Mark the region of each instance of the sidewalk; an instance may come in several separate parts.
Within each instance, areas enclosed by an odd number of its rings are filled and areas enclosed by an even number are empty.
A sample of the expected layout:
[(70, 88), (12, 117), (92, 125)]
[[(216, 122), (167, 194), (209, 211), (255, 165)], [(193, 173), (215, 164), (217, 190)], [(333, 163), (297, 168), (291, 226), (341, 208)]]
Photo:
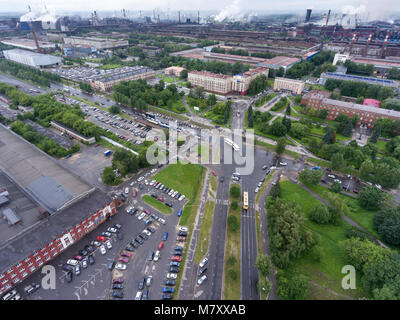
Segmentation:
[(196, 216), (193, 229), (191, 238), (186, 257), (186, 261), (181, 282), (179, 294), (179, 300), (190, 300), (194, 299), (192, 289), (195, 283), (196, 277), (194, 262), (194, 257), (201, 226), (202, 219), (204, 214), (204, 208), (207, 198), (209, 188), (209, 184), (211, 175), (209, 170), (205, 169), (207, 170), (204, 183), (200, 202)]

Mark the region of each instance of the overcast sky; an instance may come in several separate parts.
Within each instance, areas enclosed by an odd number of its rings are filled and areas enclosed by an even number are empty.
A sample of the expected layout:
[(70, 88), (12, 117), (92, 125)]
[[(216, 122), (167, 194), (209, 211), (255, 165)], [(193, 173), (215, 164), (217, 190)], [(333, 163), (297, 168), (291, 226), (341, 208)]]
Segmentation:
[(123, 8), (130, 10), (152, 10), (157, 8), (161, 10), (166, 10), (169, 8), (172, 10), (223, 10), (221, 9), (246, 12), (250, 11), (255, 12), (258, 10), (274, 12), (279, 11), (284, 11), (289, 12), (298, 11), (302, 12), (309, 8), (326, 11), (330, 9), (337, 11), (349, 10), (360, 11), (386, 11), (384, 12), (400, 11), (400, 0), (292, 0), (191, 0), (86, 0), (0, 0), (0, 12), (20, 11), (26, 12), (29, 3), (33, 11), (42, 11), (45, 4), (49, 11), (56, 14), (61, 11), (65, 10), (70, 11), (94, 10), (101, 11), (108, 10), (112, 11), (116, 10), (119, 11)]

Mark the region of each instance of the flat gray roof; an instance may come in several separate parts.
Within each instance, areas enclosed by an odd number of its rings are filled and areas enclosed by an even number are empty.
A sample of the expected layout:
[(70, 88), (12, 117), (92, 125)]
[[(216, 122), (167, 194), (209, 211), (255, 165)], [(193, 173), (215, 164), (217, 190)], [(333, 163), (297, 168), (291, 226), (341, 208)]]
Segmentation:
[[(0, 125), (0, 169), (6, 172), (19, 186), (25, 190), (41, 205), (51, 212), (55, 212), (45, 204), (57, 205), (62, 204), (58, 195), (59, 189), (50, 190), (45, 184), (54, 181), (51, 185), (54, 187), (59, 185), (71, 194), (74, 199), (92, 190), (92, 187), (78, 177), (61, 166), (55, 160), (2, 125)], [(69, 197), (66, 191), (62, 197), (65, 201)], [(56, 197), (55, 203), (49, 202), (51, 197)], [(48, 177), (52, 179), (42, 178)]]
[(8, 208), (2, 211), (4, 218), (6, 218), (9, 224), (13, 225), (21, 221), (21, 220), (12, 209)]

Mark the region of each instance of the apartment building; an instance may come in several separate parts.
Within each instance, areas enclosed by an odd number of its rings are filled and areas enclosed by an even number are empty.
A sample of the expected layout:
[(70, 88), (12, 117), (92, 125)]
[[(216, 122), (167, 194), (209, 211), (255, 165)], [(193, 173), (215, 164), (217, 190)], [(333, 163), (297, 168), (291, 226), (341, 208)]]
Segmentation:
[(205, 71), (192, 71), (188, 73), (188, 81), (194, 86), (201, 86), (207, 91), (213, 92), (219, 94), (227, 94), (232, 92), (232, 76), (217, 74), (211, 72)]
[(185, 70), (185, 68), (176, 66), (172, 66), (165, 69), (164, 70), (164, 74), (168, 76), (173, 75), (171, 76), (180, 77), (181, 71)]
[(292, 92), (294, 94), (301, 94), (303, 91), (305, 87), (305, 82), (300, 80), (296, 80), (285, 78), (276, 77), (274, 83), (274, 91), (281, 91), (283, 90)]
[(257, 68), (251, 69), (243, 74), (239, 74), (232, 76), (217, 74), (205, 71), (193, 71), (188, 73), (188, 81), (194, 86), (199, 86), (203, 87), (207, 91), (208, 91), (220, 94), (239, 93), (237, 94), (244, 95), (248, 93), (250, 82), (258, 76), (264, 74), (267, 78), (268, 76), (269, 69), (265, 67), (259, 67)]
[(326, 119), (333, 120), (340, 114), (344, 114), (351, 118), (355, 115), (357, 115), (359, 120), (357, 125), (366, 125), (369, 129), (373, 127), (376, 120), (381, 119), (388, 118), (392, 120), (400, 120), (400, 112), (392, 110), (379, 108), (369, 105), (364, 105), (330, 99), (316, 92), (311, 91), (303, 96), (301, 103), (309, 107), (316, 108), (320, 110), (324, 109), (328, 110), (328, 115)]
[(140, 66), (132, 67), (122, 69), (122, 68), (118, 71), (105, 75), (101, 75), (93, 79), (90, 83), (94, 90), (98, 90), (104, 92), (111, 91), (114, 85), (122, 81), (132, 81), (142, 79), (149, 79), (155, 77), (155, 71), (149, 68)]
[(259, 67), (257, 68), (251, 69), (243, 74), (240, 74), (233, 76), (232, 81), (232, 91), (241, 95), (244, 95), (248, 93), (249, 88), (251, 81), (255, 79), (257, 77), (264, 74), (265, 75), (267, 79), (268, 77), (269, 69), (265, 67)]

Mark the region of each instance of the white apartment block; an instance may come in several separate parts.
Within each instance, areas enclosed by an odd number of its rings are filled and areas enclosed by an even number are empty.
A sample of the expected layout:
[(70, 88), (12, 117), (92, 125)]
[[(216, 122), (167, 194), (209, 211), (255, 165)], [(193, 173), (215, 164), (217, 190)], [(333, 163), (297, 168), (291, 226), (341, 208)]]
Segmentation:
[(285, 78), (276, 77), (274, 83), (274, 91), (278, 91), (285, 90), (290, 91), (294, 94), (301, 94), (303, 91), (305, 87), (305, 82), (300, 80), (296, 80)]
[(251, 81), (263, 73), (268, 79), (268, 73), (269, 69), (265, 67), (259, 67), (257, 68), (251, 69), (243, 74), (239, 74), (232, 76), (217, 74), (205, 71), (193, 71), (188, 73), (188, 81), (194, 86), (199, 86), (203, 87), (207, 91), (214, 92), (220, 94), (238, 93), (244, 96), (248, 92)]
[(232, 80), (231, 82), (232, 77), (227, 75), (215, 74), (210, 72), (204, 71), (193, 71), (188, 74), (188, 81), (194, 86), (198, 86), (202, 87), (207, 91), (208, 91), (220, 94), (229, 94), (232, 90)]

